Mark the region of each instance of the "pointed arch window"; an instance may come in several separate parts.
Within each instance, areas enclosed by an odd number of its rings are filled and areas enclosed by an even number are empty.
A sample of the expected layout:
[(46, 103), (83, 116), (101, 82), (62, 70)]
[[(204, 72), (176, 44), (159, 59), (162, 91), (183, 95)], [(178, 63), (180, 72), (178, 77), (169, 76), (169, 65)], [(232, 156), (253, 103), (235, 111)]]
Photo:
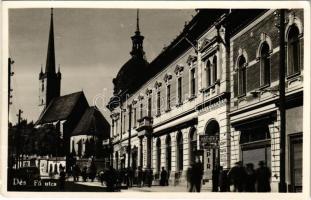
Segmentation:
[(270, 48), (267, 42), (265, 42), (261, 45), (260, 54), (260, 84), (261, 86), (265, 86), (270, 84), (270, 73), (271, 69), (270, 64)]
[(246, 94), (246, 68), (245, 64), (246, 66), (246, 61), (244, 56), (243, 55), (239, 57), (238, 62), (238, 92), (239, 96), (242, 96)]
[(298, 73), (300, 70), (300, 49), (299, 34), (299, 30), (297, 26), (293, 25), (291, 26), (288, 32), (288, 33), (287, 56), (288, 58), (287, 75), (292, 75)]

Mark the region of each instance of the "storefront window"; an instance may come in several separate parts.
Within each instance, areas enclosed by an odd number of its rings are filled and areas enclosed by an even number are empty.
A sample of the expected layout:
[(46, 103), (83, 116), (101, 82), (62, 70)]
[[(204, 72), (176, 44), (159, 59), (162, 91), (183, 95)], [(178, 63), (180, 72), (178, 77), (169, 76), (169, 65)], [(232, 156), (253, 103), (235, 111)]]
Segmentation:
[(256, 167), (258, 166), (259, 161), (265, 161), (266, 164), (269, 168), (271, 165), (271, 153), (270, 138), (270, 134), (268, 125), (263, 125), (265, 126), (254, 127), (247, 129), (245, 129), (241, 130), (240, 142), (242, 150), (242, 160), (244, 164), (251, 163)]

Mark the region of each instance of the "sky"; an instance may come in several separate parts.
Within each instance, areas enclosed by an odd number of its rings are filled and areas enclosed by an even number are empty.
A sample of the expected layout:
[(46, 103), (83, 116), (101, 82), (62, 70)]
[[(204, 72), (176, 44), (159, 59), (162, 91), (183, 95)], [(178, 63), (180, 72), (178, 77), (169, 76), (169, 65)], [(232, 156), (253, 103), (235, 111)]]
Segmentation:
[[(112, 80), (117, 74), (122, 65), (129, 59), (132, 44), (130, 37), (134, 34), (136, 27), (136, 9), (62, 9), (58, 8), (53, 10), (54, 16), (54, 25), (56, 68), (60, 65), (62, 75), (61, 86), (61, 95), (67, 94), (83, 90), (90, 105), (94, 105), (94, 99), (98, 99), (96, 105), (101, 108), (105, 106), (112, 94), (113, 88)], [(50, 9), (37, 8), (35, 9), (10, 9), (9, 14), (9, 55), (16, 62), (11, 66), (15, 74), (12, 78), (13, 97), (10, 109), (10, 121), (14, 123), (18, 120), (16, 114), (19, 108), (23, 110), (22, 118), (36, 122), (41, 111), (39, 105), (39, 74), (41, 65), (45, 68), (50, 20)], [(186, 21), (190, 21), (195, 14), (195, 10), (158, 10), (144, 9), (139, 11), (140, 15), (140, 33), (145, 36), (144, 45), (147, 60), (151, 62), (182, 30)], [(109, 120), (109, 110), (100, 109), (104, 116)]]

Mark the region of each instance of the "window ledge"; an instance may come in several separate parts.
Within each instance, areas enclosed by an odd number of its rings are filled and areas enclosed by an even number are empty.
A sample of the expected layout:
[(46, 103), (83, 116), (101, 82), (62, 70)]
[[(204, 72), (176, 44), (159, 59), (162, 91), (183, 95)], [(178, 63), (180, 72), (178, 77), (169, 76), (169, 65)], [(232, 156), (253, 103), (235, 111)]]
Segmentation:
[(286, 79), (291, 79), (296, 77), (300, 75), (302, 73), (299, 71), (293, 74), (289, 75), (288, 76), (287, 74)]
[(192, 95), (187, 99), (190, 101), (194, 100), (197, 96), (194, 94)]
[(183, 103), (184, 102), (178, 102), (176, 105), (176, 107), (180, 107)]
[(266, 88), (270, 87), (270, 83), (268, 83), (259, 87), (259, 90), (261, 90), (265, 91)]
[(171, 108), (167, 108), (165, 111), (166, 113), (171, 111)]

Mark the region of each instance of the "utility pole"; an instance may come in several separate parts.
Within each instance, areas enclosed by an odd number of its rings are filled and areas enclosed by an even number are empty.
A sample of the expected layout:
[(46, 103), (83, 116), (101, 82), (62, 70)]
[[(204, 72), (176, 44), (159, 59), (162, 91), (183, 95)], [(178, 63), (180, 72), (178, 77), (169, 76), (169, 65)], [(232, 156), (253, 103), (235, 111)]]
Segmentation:
[(17, 168), (21, 167), (20, 164), (23, 164), (19, 162), (20, 156), (20, 141), (21, 137), (20, 139), (21, 129), (21, 121), (22, 119), (21, 114), (24, 112), (20, 109), (19, 108), (18, 114), (16, 116), (18, 117), (17, 132), (16, 138), (16, 142), (17, 143), (13, 144), (16, 148), (16, 155), (17, 159), (16, 157)]
[(280, 176), (279, 191), (282, 192), (287, 192), (287, 188), (285, 174), (285, 168), (286, 170), (285, 161), (286, 157), (285, 153), (286, 147), (286, 106), (285, 85), (285, 15), (285, 10), (280, 8), (279, 13), (280, 22), (279, 27), (279, 34), (280, 32), (279, 39), (280, 46), (279, 63), (279, 100), (280, 122)]
[(132, 118), (131, 120), (132, 114), (132, 106), (130, 105), (128, 106), (129, 112), (129, 128), (128, 143), (128, 168), (130, 167), (131, 155), (131, 128)]
[(8, 113), (9, 111), (10, 105), (12, 104), (11, 99), (12, 98), (11, 91), (12, 93), (13, 89), (11, 89), (11, 78), (14, 74), (14, 72), (12, 72), (12, 70), (11, 65), (15, 63), (14, 62), (11, 58), (8, 58)]

